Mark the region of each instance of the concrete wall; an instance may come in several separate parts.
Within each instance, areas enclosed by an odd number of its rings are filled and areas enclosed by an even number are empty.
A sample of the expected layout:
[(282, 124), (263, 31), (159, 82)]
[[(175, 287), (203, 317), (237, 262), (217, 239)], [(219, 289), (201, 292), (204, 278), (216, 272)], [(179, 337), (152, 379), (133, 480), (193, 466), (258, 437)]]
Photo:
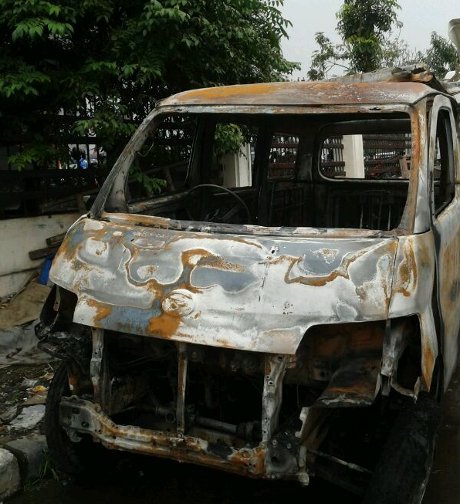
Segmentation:
[(363, 143), (362, 135), (344, 135), (342, 140), (343, 146), (343, 159), (345, 163), (346, 178), (354, 178), (361, 179), (365, 178), (364, 160)]
[(2, 220), (0, 220), (0, 298), (11, 294), (20, 290), (34, 272), (38, 271), (44, 259), (33, 261), (29, 259), (29, 251), (47, 247), (46, 238), (65, 232), (72, 223), (78, 218), (79, 214), (69, 214)]
[(236, 154), (228, 154), (223, 156), (221, 161), (223, 168), (223, 183), (224, 187), (247, 187), (252, 185), (251, 157), (250, 144), (244, 144)]

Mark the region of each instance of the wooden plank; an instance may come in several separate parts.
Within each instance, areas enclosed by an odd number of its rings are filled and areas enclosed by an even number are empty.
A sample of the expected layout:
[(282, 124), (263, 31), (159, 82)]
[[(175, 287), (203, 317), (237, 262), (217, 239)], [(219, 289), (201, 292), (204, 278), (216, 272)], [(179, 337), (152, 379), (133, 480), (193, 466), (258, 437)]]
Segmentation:
[(52, 236), (46, 239), (46, 244), (49, 246), (59, 246), (63, 240), (66, 234), (67, 233), (60, 233), (60, 234)]
[(49, 247), (48, 247), (31, 251), (29, 252), (29, 256), (31, 260), (35, 260), (39, 259), (44, 258), (49, 255), (53, 254), (57, 251), (58, 247), (57, 245)]

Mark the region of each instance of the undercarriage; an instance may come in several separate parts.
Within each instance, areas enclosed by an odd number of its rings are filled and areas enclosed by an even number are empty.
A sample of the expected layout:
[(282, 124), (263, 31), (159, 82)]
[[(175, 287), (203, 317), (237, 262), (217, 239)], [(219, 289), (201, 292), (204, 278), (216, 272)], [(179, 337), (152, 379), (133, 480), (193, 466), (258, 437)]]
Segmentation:
[(337, 326), (333, 331), (324, 327), (313, 330), (295, 355), (269, 354), (189, 344), (85, 327), (72, 323), (63, 331), (39, 326), (40, 347), (65, 361), (68, 389), (60, 399), (57, 416), (59, 425), (52, 428), (62, 429), (69, 441), (77, 447), (84, 440), (91, 439), (107, 448), (160, 457), (206, 466), (254, 478), (295, 480), (307, 486), (312, 476), (327, 479), (357, 494), (362, 494), (368, 485), (380, 451), (398, 409), (411, 400), (393, 391), (386, 399), (379, 391), (384, 325), (360, 324), (359, 331), (349, 329), (346, 324)]

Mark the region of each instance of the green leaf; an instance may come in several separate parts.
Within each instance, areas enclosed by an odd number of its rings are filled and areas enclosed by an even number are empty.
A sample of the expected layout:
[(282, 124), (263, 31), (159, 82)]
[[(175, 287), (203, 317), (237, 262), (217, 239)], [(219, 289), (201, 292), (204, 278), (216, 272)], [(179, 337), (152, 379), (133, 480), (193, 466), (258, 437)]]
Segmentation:
[[(61, 144), (67, 147), (69, 136), (94, 133), (110, 157), (117, 155), (129, 136), (158, 100), (174, 92), (194, 87), (284, 79), (295, 66), (283, 57), (281, 43), (288, 23), (279, 10), (283, 2), (272, 0), (139, 0), (121, 3), (110, 0), (3, 0), (0, 12), (0, 28), (3, 35), (0, 53), (0, 99), (2, 103), (0, 126), (7, 142), (22, 137), (34, 140), (40, 135), (40, 141), (47, 145)], [(67, 114), (63, 121), (62, 110)]]

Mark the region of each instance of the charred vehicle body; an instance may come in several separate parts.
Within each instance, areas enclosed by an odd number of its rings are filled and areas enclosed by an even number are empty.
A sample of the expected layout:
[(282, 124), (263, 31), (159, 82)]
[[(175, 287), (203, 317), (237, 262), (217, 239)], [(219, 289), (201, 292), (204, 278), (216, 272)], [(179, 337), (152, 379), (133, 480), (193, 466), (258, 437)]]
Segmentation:
[(457, 135), (457, 86), (443, 86), (428, 73), (420, 69), (371, 79), (244, 85), (183, 92), (159, 103), (129, 142), (89, 211), (71, 227), (54, 260), (50, 277), (56, 285), (44, 308), (38, 334), (43, 348), (65, 360), (50, 390), (46, 418), (50, 450), (67, 471), (77, 468), (79, 447), (87, 439), (110, 448), (195, 463), (255, 478), (290, 479), (306, 484), (316, 474), (363, 493), (378, 465), (392, 423), (400, 412), (428, 397), (439, 396), (455, 370), (460, 322), (460, 256), (459, 155)]

